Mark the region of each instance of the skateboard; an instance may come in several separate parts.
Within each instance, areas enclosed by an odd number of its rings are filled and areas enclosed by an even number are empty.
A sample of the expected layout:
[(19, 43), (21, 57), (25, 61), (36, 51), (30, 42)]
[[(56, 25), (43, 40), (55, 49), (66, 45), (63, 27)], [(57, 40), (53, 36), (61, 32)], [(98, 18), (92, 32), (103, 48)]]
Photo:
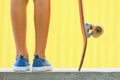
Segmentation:
[[(100, 25), (96, 25), (85, 23), (84, 22), (84, 17), (83, 13), (84, 15), (83, 10), (83, 3), (82, 5), (83, 1), (82, 3), (83, 0), (78, 0), (79, 6), (79, 7), (80, 21), (81, 27), (83, 38), (84, 43), (83, 46), (82, 56), (80, 62), (78, 71), (80, 71), (82, 67), (84, 60), (87, 47), (87, 39), (91, 37), (92, 35), (95, 39), (96, 38), (100, 37), (103, 33), (103, 29)], [(90, 31), (91, 31), (91, 32), (90, 33)]]

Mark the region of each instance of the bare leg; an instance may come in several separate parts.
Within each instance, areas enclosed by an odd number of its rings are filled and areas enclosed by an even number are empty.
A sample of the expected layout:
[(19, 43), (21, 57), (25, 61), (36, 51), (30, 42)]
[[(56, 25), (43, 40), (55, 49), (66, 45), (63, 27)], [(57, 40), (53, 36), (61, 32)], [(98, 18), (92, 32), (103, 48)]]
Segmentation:
[(17, 55), (16, 54), (17, 58), (19, 55), (24, 55), (26, 59), (27, 57), (28, 59), (28, 52), (26, 46), (26, 8), (28, 0), (11, 0), (11, 14), (12, 24), (14, 35), (16, 45), (16, 49), (17, 53), (16, 51)]
[(49, 26), (50, 12), (50, 0), (34, 0), (34, 9), (35, 7), (34, 11), (34, 15), (35, 19), (34, 17), (35, 25), (36, 39), (36, 43), (35, 54), (36, 52), (39, 56), (40, 57), (44, 59), (45, 57), (45, 50), (47, 41), (48, 31)]

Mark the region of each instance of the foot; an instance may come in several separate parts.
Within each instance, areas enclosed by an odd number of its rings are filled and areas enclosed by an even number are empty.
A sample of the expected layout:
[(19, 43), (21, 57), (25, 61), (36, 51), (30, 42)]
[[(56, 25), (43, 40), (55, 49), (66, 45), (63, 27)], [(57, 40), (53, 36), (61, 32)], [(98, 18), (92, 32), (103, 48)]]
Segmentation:
[(24, 71), (22, 72), (30, 70), (30, 65), (28, 60), (23, 57), (25, 56), (21, 55), (19, 55), (21, 56), (17, 58), (13, 68), (14, 71)]
[(35, 55), (35, 57), (33, 61), (32, 70), (33, 72), (46, 71), (51, 71), (52, 69), (52, 67), (50, 63), (45, 59), (38, 58), (40, 57), (37, 55)]

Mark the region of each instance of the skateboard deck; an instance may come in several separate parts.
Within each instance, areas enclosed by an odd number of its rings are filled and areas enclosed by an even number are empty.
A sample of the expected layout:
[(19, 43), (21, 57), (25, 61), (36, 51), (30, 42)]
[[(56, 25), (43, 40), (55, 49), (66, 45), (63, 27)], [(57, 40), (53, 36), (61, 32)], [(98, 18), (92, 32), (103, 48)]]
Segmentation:
[(83, 46), (82, 57), (81, 58), (79, 67), (78, 71), (80, 71), (82, 67), (85, 55), (87, 46), (87, 39), (85, 27), (84, 22), (83, 8), (83, 3), (82, 5), (83, 1), (82, 3), (83, 0), (78, 0), (79, 5), (79, 9), (80, 19), (81, 28), (83, 37), (83, 43), (84, 41)]

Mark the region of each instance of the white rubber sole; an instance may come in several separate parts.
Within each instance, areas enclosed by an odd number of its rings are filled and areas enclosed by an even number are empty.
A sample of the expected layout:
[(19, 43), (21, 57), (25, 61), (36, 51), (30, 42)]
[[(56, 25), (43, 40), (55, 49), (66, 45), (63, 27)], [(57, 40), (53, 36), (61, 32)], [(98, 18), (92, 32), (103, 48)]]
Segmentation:
[(36, 72), (47, 71), (51, 71), (52, 70), (52, 66), (47, 66), (43, 67), (32, 67), (32, 72)]
[(52, 66), (45, 66), (45, 71), (51, 71), (53, 69)]
[(13, 70), (17, 72), (25, 72), (30, 70), (30, 66), (25, 67), (21, 67), (13, 66)]

